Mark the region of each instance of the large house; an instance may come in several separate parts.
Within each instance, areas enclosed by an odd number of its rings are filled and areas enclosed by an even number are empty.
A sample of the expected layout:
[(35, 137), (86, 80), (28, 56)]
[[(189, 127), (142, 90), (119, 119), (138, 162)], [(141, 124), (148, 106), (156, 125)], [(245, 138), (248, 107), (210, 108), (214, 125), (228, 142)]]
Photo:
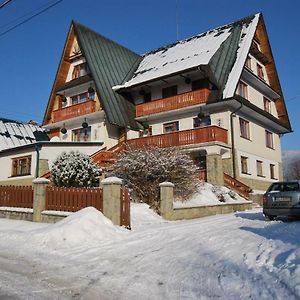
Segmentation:
[(241, 182), (255, 190), (265, 190), (271, 182), (282, 179), (280, 136), (292, 131), (262, 14), (257, 14), (246, 18), (155, 50), (139, 55), (84, 26), (72, 21), (44, 117), (43, 125), (50, 133), (51, 140), (76, 143), (103, 142), (103, 147), (92, 157), (99, 162), (124, 146), (133, 149), (146, 146), (155, 146), (159, 147), (178, 146), (191, 155), (197, 164), (202, 178), (212, 183), (219, 184)]

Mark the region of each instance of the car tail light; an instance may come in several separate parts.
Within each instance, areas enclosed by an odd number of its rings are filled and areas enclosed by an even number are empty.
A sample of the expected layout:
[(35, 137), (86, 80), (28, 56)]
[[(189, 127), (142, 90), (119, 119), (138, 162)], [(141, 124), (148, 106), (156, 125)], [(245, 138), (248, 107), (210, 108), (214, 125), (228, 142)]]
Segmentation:
[[(265, 193), (263, 196), (263, 205), (266, 205), (267, 203), (267, 196)], [(300, 200), (300, 199), (299, 198), (299, 200)]]

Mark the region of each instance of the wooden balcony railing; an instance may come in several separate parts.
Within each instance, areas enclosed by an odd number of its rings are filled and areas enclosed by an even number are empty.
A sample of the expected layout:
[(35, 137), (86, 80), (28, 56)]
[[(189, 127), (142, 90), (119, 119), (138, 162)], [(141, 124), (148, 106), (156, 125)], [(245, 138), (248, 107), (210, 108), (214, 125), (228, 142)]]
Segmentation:
[(167, 147), (180, 146), (196, 144), (215, 141), (222, 142), (228, 144), (227, 130), (223, 128), (216, 126), (209, 126), (207, 127), (197, 128), (193, 129), (174, 132), (163, 134), (133, 139), (127, 141), (127, 143), (131, 149), (136, 149), (146, 147), (158, 147), (162, 148)]
[(95, 101), (91, 100), (88, 101), (73, 105), (60, 109), (53, 111), (53, 117), (52, 115), (53, 123), (54, 123), (68, 119), (92, 113), (96, 111), (96, 105)]
[(158, 113), (182, 108), (198, 104), (206, 103), (210, 93), (210, 89), (200, 89), (202, 90), (197, 90), (165, 98), (149, 102), (143, 103), (136, 105), (136, 117), (139, 117)]

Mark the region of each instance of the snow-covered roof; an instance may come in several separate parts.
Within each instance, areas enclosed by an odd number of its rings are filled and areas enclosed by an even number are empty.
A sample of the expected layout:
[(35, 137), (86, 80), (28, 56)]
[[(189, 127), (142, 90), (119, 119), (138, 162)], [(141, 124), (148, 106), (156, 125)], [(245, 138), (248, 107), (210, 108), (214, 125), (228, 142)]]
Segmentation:
[[(256, 15), (230, 24), (225, 25), (198, 35), (152, 51), (144, 55), (143, 59), (134, 73), (131, 79), (120, 85), (114, 87), (115, 90), (132, 87), (141, 84), (160, 78), (181, 72), (201, 66), (208, 65), (214, 56), (224, 43), (233, 33), (233, 27), (241, 26), (241, 31), (239, 39), (237, 55), (235, 61), (235, 65), (232, 69), (233, 73), (228, 76), (236, 78), (236, 74), (243, 67), (257, 24), (259, 18), (259, 14)], [(226, 85), (226, 92), (228, 95), (228, 89), (232, 89), (232, 85)]]
[(34, 143), (38, 141), (42, 141), (49, 140), (47, 135), (44, 131), (44, 129), (36, 125), (29, 123), (24, 123), (6, 119), (0, 117), (0, 151), (28, 144)]

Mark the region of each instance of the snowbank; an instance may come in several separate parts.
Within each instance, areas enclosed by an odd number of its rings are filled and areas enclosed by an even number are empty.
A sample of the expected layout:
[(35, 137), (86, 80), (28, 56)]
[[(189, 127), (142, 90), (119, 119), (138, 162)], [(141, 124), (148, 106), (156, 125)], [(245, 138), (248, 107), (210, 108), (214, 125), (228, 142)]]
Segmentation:
[(149, 226), (149, 225), (166, 223), (167, 221), (165, 220), (151, 209), (148, 204), (142, 203), (131, 203), (131, 226), (132, 230), (134, 230), (140, 228), (144, 226)]
[(99, 211), (92, 207), (87, 207), (77, 212), (54, 224), (49, 225), (46, 229), (38, 230), (36, 232), (32, 232), (32, 238), (36, 244), (49, 247), (59, 248), (85, 244), (97, 244), (101, 243), (105, 240), (117, 239), (120, 238), (126, 234), (127, 230), (116, 226)]
[(196, 193), (193, 194), (191, 198), (186, 201), (175, 200), (173, 204), (173, 208), (182, 208), (193, 207), (213, 205), (222, 205), (232, 203), (238, 204), (243, 203), (247, 203), (250, 202), (240, 196), (235, 192), (225, 187), (221, 186), (215, 186), (209, 183), (203, 182), (198, 187)]

